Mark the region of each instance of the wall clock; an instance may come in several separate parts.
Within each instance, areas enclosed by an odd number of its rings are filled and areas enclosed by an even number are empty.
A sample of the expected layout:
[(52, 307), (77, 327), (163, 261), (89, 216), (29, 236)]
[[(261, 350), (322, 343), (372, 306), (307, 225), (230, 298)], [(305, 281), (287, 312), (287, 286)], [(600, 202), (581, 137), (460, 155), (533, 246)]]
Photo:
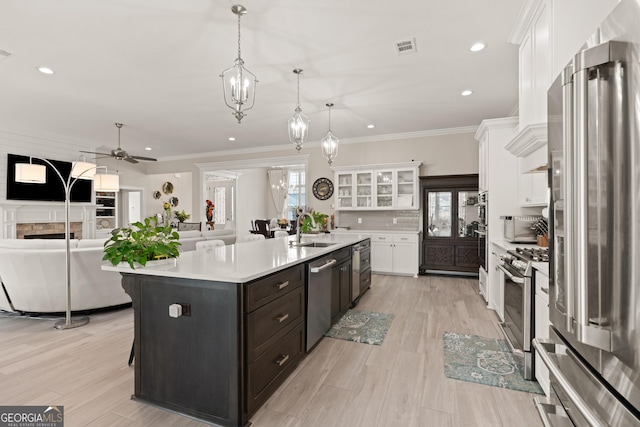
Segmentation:
[(315, 197), (320, 200), (326, 200), (332, 196), (334, 190), (332, 181), (327, 178), (318, 178), (313, 184), (312, 190)]

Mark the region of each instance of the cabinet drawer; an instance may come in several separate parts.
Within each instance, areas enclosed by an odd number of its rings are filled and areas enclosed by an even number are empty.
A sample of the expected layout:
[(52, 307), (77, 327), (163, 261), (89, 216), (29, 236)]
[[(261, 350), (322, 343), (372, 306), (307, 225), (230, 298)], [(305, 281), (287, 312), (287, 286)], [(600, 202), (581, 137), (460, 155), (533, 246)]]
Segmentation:
[(292, 291), (252, 312), (247, 315), (246, 329), (247, 343), (247, 353), (248, 361), (250, 362), (260, 355), (275, 340), (286, 333), (290, 326), (302, 322), (304, 315), (304, 287), (299, 286)]
[(247, 390), (248, 396), (247, 401), (249, 417), (266, 401), (295, 368), (297, 364), (304, 354), (304, 342), (303, 323), (301, 323), (295, 328), (266, 350), (255, 362), (249, 364), (248, 371)]
[(373, 242), (392, 242), (393, 238), (393, 234), (373, 234), (371, 240)]
[(300, 286), (304, 283), (304, 265), (300, 264), (267, 277), (248, 284), (246, 288), (246, 294), (245, 301), (246, 311), (250, 312), (267, 303), (290, 291), (294, 288)]
[(371, 253), (369, 249), (362, 250), (361, 248), (360, 253), (360, 270), (362, 271), (367, 269), (370, 268), (371, 262)]
[(397, 243), (417, 243), (419, 239), (417, 234), (394, 234), (393, 237), (393, 241)]
[(367, 269), (361, 272), (360, 275), (360, 296), (367, 290), (368, 290), (371, 284), (371, 270), (372, 269), (368, 268)]

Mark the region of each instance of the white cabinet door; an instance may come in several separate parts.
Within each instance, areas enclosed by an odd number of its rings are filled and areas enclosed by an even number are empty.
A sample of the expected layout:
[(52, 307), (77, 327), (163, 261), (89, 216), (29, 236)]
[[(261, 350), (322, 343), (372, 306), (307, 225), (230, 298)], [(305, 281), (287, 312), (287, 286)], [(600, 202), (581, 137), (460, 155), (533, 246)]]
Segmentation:
[(395, 173), (394, 202), (394, 206), (399, 209), (418, 209), (417, 172), (417, 168), (409, 168), (407, 169), (398, 169)]
[(335, 207), (337, 210), (344, 209), (353, 209), (354, 205), (353, 197), (354, 193), (354, 172), (337, 172), (335, 176), (335, 188), (336, 202)]
[(371, 248), (371, 269), (375, 272), (389, 273), (393, 272), (393, 249), (391, 241), (386, 242), (372, 241)]
[(417, 275), (418, 271), (418, 248), (416, 244), (412, 243), (393, 243), (393, 273), (404, 274)]
[(524, 174), (520, 174), (519, 179), (519, 197), (520, 205), (524, 207), (539, 206), (543, 206), (548, 204), (547, 195), (547, 173), (526, 173)]
[(355, 195), (355, 208), (360, 209), (371, 209), (373, 202), (373, 171), (361, 171), (354, 173)]
[(379, 208), (391, 209), (394, 205), (393, 192), (394, 194), (394, 179), (395, 175), (393, 170), (389, 169), (390, 170), (376, 170), (374, 174), (375, 181), (374, 186), (375, 197), (374, 200), (374, 207)]

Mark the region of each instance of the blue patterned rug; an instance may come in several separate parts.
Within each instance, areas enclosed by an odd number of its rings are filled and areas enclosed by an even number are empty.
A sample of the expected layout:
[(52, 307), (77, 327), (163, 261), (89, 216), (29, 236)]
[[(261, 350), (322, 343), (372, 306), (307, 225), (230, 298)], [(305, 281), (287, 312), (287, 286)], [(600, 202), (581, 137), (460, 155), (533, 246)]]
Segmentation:
[(443, 336), (444, 346), (444, 372), (447, 377), (460, 380), (498, 387), (533, 393), (544, 394), (538, 383), (534, 381), (524, 380), (522, 374), (523, 358), (513, 354), (506, 340), (502, 339), (491, 339), (478, 336), (445, 332)]
[(341, 339), (356, 342), (377, 345), (381, 345), (394, 317), (394, 314), (389, 314), (366, 311), (355, 310), (351, 309), (324, 335), (328, 337)]

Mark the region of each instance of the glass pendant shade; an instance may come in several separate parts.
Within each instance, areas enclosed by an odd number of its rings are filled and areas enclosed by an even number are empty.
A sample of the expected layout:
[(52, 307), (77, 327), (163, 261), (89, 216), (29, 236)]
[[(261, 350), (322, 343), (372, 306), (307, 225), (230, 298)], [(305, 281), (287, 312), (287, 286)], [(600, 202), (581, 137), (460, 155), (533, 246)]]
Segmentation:
[(232, 113), (240, 124), (242, 119), (245, 115), (245, 111), (253, 108), (255, 100), (255, 91), (258, 80), (254, 74), (244, 67), (244, 62), (241, 57), (240, 38), (240, 20), (241, 16), (247, 13), (247, 9), (240, 5), (233, 5), (231, 11), (238, 16), (238, 56), (234, 62), (233, 66), (223, 71), (220, 76), (222, 79), (225, 104), (234, 111)]
[(330, 103), (326, 104), (329, 109), (329, 129), (325, 137), (321, 141), (321, 147), (323, 156), (327, 159), (328, 162), (331, 166), (333, 159), (337, 158), (338, 152), (338, 148), (339, 140), (331, 131), (331, 108), (334, 104)]
[(93, 177), (94, 181), (94, 191), (98, 191), (119, 192), (119, 175), (113, 174), (97, 174)]
[(296, 145), (296, 151), (300, 151), (304, 143), (308, 139), (310, 119), (303, 113), (300, 107), (300, 92), (299, 88), (300, 84), (300, 75), (304, 71), (301, 69), (294, 69), (293, 71), (297, 76), (297, 104), (294, 115), (288, 120), (288, 126), (289, 140)]
[(41, 184), (46, 183), (46, 167), (43, 165), (27, 163), (19, 163), (15, 165), (15, 181), (23, 183), (39, 183)]
[(80, 179), (89, 180), (93, 179), (96, 172), (97, 165), (93, 163), (81, 161), (77, 161), (73, 163), (71, 173), (71, 177)]

